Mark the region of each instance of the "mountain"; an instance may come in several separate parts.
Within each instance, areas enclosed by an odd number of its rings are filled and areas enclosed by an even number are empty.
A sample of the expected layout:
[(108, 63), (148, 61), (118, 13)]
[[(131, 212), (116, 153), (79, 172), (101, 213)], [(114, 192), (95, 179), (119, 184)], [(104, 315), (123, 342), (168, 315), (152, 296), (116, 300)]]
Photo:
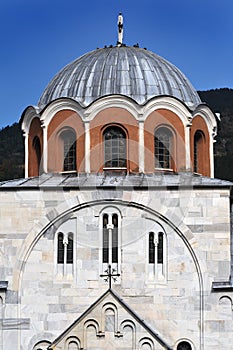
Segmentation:
[(216, 112), (220, 113), (221, 121), (218, 125), (218, 134), (216, 138), (216, 142), (214, 145), (215, 169), (215, 177), (222, 179), (233, 181), (233, 89), (224, 88), (222, 89), (218, 89), (198, 92), (202, 101), (207, 103), (215, 113)]
[(22, 133), (20, 127), (18, 123), (15, 123), (12, 125), (4, 128), (0, 130), (0, 181), (17, 178), (24, 177), (24, 145)]
[[(233, 89), (225, 88), (220, 89), (216, 89), (205, 91), (198, 91), (201, 99), (204, 102), (215, 112), (221, 114), (221, 121), (218, 126), (218, 134), (216, 138), (216, 143), (214, 144), (215, 162), (215, 177), (222, 179), (233, 181)], [(24, 175), (24, 143), (22, 133), (18, 123), (15, 123), (0, 130), (0, 181), (23, 177)]]

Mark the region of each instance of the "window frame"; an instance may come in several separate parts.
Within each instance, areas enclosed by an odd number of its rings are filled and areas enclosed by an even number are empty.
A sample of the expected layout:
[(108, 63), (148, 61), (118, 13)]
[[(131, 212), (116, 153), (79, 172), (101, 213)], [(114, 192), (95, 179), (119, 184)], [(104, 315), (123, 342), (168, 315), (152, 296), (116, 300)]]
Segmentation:
[[(121, 125), (115, 124), (111, 124), (106, 126), (105, 127), (102, 131), (102, 138), (103, 152), (102, 150), (103, 158), (103, 170), (127, 170), (128, 166), (128, 135), (126, 130)], [(107, 161), (111, 162), (114, 160), (106, 160), (106, 143), (105, 136), (109, 129), (110, 130), (113, 129), (119, 130), (124, 137), (122, 137), (122, 140), (124, 140), (124, 145), (122, 146), (124, 149), (124, 156), (123, 154), (124, 164), (121, 165), (107, 164), (106, 163)], [(120, 152), (118, 152), (117, 162), (120, 162), (121, 158), (122, 157), (119, 157)], [(111, 142), (110, 148), (111, 147), (110, 153), (113, 154), (112, 150), (113, 146), (112, 141)], [(117, 147), (119, 148), (119, 144)]]
[[(121, 227), (122, 223), (122, 216), (120, 210), (113, 206), (109, 206), (111, 207), (106, 207), (101, 210), (99, 217), (99, 243), (100, 241), (99, 248), (99, 268), (100, 274), (103, 274), (107, 269), (110, 264), (113, 270), (114, 268), (118, 274), (121, 269), (121, 237), (122, 231)], [(113, 233), (114, 228), (112, 228), (112, 238), (105, 240), (109, 243), (108, 250), (108, 260), (103, 260), (104, 254), (104, 226), (112, 225), (115, 216), (117, 216), (117, 231), (114, 233), (117, 234), (117, 238), (115, 241), (117, 242), (117, 252), (115, 255), (114, 251), (116, 248), (113, 247), (114, 241), (113, 237), (114, 231)], [(108, 221), (104, 225), (104, 220), (108, 215)], [(119, 276), (116, 283), (119, 283), (120, 279)], [(109, 254), (110, 248), (111, 250), (111, 254)], [(110, 216), (112, 218), (109, 220)], [(111, 243), (111, 248), (110, 246)], [(111, 257), (111, 262), (110, 260)]]
[[(168, 171), (174, 171), (175, 169), (175, 164), (176, 136), (173, 130), (170, 126), (166, 125), (159, 125), (154, 131), (154, 166), (155, 170)], [(169, 163), (167, 167), (163, 166), (160, 165), (162, 165), (159, 159), (160, 157), (164, 158), (162, 160), (163, 164), (165, 162), (164, 157), (165, 157), (164, 152), (167, 148), (165, 147), (163, 143), (156, 135), (160, 131), (166, 131), (166, 132), (171, 135), (168, 135), (169, 139), (169, 144), (168, 155), (169, 159), (168, 161)], [(161, 148), (159, 144), (159, 149), (163, 150), (162, 154), (159, 153), (159, 150), (157, 153), (156, 143), (156, 139), (158, 139), (160, 144), (163, 146)]]
[(39, 176), (41, 171), (42, 165), (42, 147), (40, 138), (36, 135), (35, 135), (32, 141), (32, 144), (33, 150), (35, 153), (37, 169), (38, 176)]
[[(199, 174), (203, 172), (203, 161), (205, 146), (205, 136), (203, 132), (203, 131), (198, 129), (198, 130), (195, 131), (193, 138), (193, 172)], [(198, 136), (198, 140), (197, 138)]]
[[(60, 130), (59, 133), (58, 138), (59, 136), (59, 141), (61, 144), (62, 164), (62, 172), (66, 173), (75, 172), (77, 171), (77, 137), (76, 133), (74, 129), (69, 127), (67, 127)], [(66, 148), (70, 145), (68, 152), (66, 152)], [(71, 157), (72, 161), (69, 161)], [(67, 160), (68, 164), (65, 164)], [(67, 140), (67, 144), (65, 143)]]
[[(165, 231), (163, 227), (157, 222), (150, 219), (149, 218), (148, 223), (150, 223), (150, 228), (147, 232), (146, 237), (146, 273), (147, 277), (146, 282), (149, 283), (160, 283), (164, 284), (167, 280), (167, 236)], [(162, 257), (161, 254), (161, 245), (162, 247)], [(160, 241), (162, 236), (162, 242)]]
[[(76, 249), (77, 233), (76, 235), (77, 229), (77, 222), (76, 218), (71, 218), (60, 225), (56, 231), (54, 237), (54, 273), (57, 278), (62, 281), (72, 277), (75, 278), (76, 276)], [(72, 241), (72, 259), (71, 259), (69, 243)]]

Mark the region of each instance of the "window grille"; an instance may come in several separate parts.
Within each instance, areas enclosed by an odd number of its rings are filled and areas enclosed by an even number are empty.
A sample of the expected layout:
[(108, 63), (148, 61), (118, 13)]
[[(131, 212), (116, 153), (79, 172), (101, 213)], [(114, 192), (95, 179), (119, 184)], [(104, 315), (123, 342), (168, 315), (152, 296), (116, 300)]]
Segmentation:
[(38, 176), (39, 174), (41, 159), (41, 145), (40, 140), (38, 136), (35, 136), (33, 140), (33, 146), (36, 156), (37, 167), (38, 171)]
[(154, 234), (155, 233), (151, 232), (149, 234), (149, 262), (150, 264), (154, 264), (155, 262), (155, 249), (154, 238)]
[(171, 131), (168, 129), (163, 127), (158, 129), (155, 133), (154, 138), (154, 146), (155, 166), (156, 168), (171, 169), (172, 167), (171, 161), (172, 161), (171, 153), (172, 147), (172, 143), (173, 139)]
[(194, 162), (193, 164), (194, 172), (199, 173), (201, 169), (200, 168), (200, 161), (202, 154), (201, 156), (203, 141), (203, 136), (202, 132), (198, 131), (197, 131), (194, 136)]
[(110, 127), (105, 130), (104, 135), (104, 166), (106, 167), (115, 168), (120, 167), (118, 168), (126, 167), (126, 137), (125, 133), (121, 128), (117, 127), (113, 126), (115, 127)]
[(160, 232), (158, 235), (158, 240), (157, 253), (158, 251), (157, 256), (157, 260), (158, 264), (163, 264), (163, 233)]
[(58, 239), (57, 250), (58, 248), (57, 255), (57, 263), (60, 264), (64, 264), (64, 248), (63, 239), (63, 235), (64, 234), (60, 233), (58, 235)]
[(62, 132), (61, 137), (63, 141), (63, 171), (72, 171), (76, 170), (76, 138), (74, 132), (73, 132), (70, 130), (66, 130)]

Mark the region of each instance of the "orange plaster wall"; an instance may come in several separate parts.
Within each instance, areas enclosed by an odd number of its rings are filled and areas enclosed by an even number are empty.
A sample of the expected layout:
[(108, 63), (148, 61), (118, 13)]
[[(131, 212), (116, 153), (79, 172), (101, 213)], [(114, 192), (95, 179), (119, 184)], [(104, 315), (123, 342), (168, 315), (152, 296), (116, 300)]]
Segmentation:
[(210, 141), (209, 132), (206, 123), (202, 117), (200, 116), (196, 116), (192, 121), (192, 125), (190, 131), (190, 141), (191, 161), (192, 165), (194, 161), (194, 136), (197, 130), (201, 130), (204, 136), (204, 144), (202, 152), (202, 157), (200, 161), (199, 167), (201, 168), (200, 173), (205, 176), (211, 176), (210, 158), (209, 149), (210, 145)]
[(39, 175), (39, 171), (37, 158), (35, 150), (33, 146), (33, 141), (36, 136), (40, 139), (41, 153), (42, 156), (43, 138), (43, 132), (41, 126), (40, 119), (36, 116), (31, 123), (29, 132), (28, 145), (28, 173), (29, 177), (33, 176), (37, 176)]
[(62, 110), (57, 113), (52, 119), (48, 127), (48, 172), (59, 172), (63, 171), (63, 151), (61, 145), (59, 136), (60, 132), (66, 128), (72, 128), (76, 135), (76, 156), (77, 172), (84, 172), (85, 166), (85, 132), (83, 122), (80, 117), (76, 112), (69, 110)]
[(166, 126), (170, 128), (174, 135), (176, 140), (174, 147), (172, 157), (173, 155), (174, 171), (184, 170), (186, 165), (185, 162), (186, 156), (185, 137), (185, 133), (183, 124), (179, 117), (174, 113), (168, 110), (164, 109), (158, 109), (150, 114), (145, 121), (144, 128), (144, 136), (145, 158), (145, 172), (154, 172), (155, 168), (154, 153), (154, 131), (159, 127)]
[(90, 156), (91, 168), (91, 172), (99, 172), (103, 171), (104, 165), (104, 153), (103, 136), (103, 132), (108, 126), (112, 125), (116, 125), (123, 128), (126, 133), (127, 141), (127, 160), (128, 158), (127, 170), (130, 172), (138, 172), (139, 168), (138, 147), (139, 149), (139, 138), (138, 123), (134, 117), (126, 110), (122, 108), (118, 108), (112, 107), (113, 108), (108, 108), (98, 113), (95, 117), (90, 123), (90, 134), (91, 152)]

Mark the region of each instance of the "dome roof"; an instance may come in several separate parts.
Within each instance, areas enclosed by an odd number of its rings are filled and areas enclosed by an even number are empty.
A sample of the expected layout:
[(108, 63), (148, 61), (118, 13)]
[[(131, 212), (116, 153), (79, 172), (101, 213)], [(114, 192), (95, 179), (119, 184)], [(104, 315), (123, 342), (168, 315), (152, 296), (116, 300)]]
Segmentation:
[(136, 47), (119, 46), (97, 49), (82, 56), (66, 66), (52, 79), (44, 91), (39, 101), (38, 106), (42, 109), (50, 102), (58, 98), (65, 97), (71, 98), (75, 100), (85, 107), (101, 97), (109, 95), (118, 94), (124, 95), (133, 99), (139, 104), (143, 104), (150, 99), (156, 96), (169, 95), (177, 98), (182, 101), (190, 108), (195, 108), (201, 101), (196, 91), (181, 71), (172, 64), (161, 57), (147, 50)]

